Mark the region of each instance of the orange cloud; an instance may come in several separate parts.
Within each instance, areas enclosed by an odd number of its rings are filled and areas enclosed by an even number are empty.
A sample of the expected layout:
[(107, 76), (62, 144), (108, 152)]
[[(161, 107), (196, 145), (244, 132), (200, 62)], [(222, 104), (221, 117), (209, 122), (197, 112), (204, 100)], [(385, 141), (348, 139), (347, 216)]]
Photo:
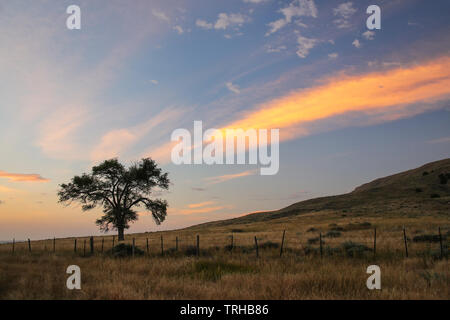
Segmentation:
[[(433, 102), (449, 98), (450, 90), (450, 57), (444, 57), (423, 64), (410, 67), (392, 69), (386, 72), (371, 73), (354, 76), (339, 75), (324, 79), (320, 85), (307, 89), (298, 90), (263, 104), (253, 111), (245, 115), (242, 119), (233, 122), (226, 128), (241, 128), (245, 130), (251, 128), (262, 128), (297, 129), (295, 130), (284, 130), (290, 133), (281, 138), (292, 138), (308, 134), (301, 125), (308, 123), (344, 114), (348, 112), (362, 112), (371, 115), (378, 111), (388, 112), (394, 107), (403, 106), (402, 117), (408, 116), (408, 106), (420, 102)], [(399, 116), (388, 117), (384, 119), (394, 119)]]
[(207, 213), (216, 211), (229, 208), (230, 207), (224, 206), (218, 206), (214, 207), (209, 207), (190, 209), (183, 209), (178, 211), (177, 213), (180, 214), (185, 215), (203, 213)]
[(208, 201), (199, 203), (188, 204), (188, 208), (197, 208), (206, 206), (214, 204), (214, 201)]
[(51, 180), (42, 177), (38, 174), (23, 174), (9, 173), (4, 171), (0, 171), (0, 178), (5, 178), (15, 182), (47, 182)]
[(230, 180), (242, 177), (247, 176), (253, 175), (257, 173), (257, 170), (248, 170), (240, 173), (224, 175), (213, 177), (206, 178), (205, 180), (209, 182), (209, 184), (215, 184), (224, 182)]

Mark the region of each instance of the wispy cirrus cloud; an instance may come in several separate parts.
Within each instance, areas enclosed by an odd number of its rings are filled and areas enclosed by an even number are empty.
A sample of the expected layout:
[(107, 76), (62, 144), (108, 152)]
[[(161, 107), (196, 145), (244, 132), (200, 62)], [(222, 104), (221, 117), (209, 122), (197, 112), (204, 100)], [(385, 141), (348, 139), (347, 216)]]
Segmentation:
[(336, 18), (334, 22), (338, 28), (342, 29), (345, 28), (349, 28), (351, 25), (350, 20), (351, 16), (356, 13), (357, 10), (353, 7), (353, 3), (351, 2), (347, 2), (340, 4), (338, 7), (333, 9), (333, 13)]
[(159, 126), (163, 124), (167, 125), (169, 123), (180, 118), (185, 112), (184, 110), (173, 108), (169, 108), (162, 111), (153, 117), (144, 122), (129, 128), (122, 128), (109, 131), (102, 136), (99, 143), (94, 147), (91, 153), (91, 160), (96, 161), (101, 161), (99, 160), (120, 156), (122, 152), (133, 146), (137, 142)]
[(256, 170), (249, 170), (234, 174), (229, 174), (212, 177), (204, 178), (208, 185), (209, 184), (216, 184), (221, 183), (238, 178), (249, 176), (257, 174), (258, 170), (254, 169)]
[(51, 180), (49, 179), (43, 178), (41, 175), (37, 174), (31, 174), (11, 173), (0, 170), (0, 178), (8, 179), (9, 181), (18, 182), (47, 182)]
[(408, 67), (402, 67), (383, 72), (378, 72), (349, 76), (343, 73), (337, 76), (330, 76), (322, 79), (319, 85), (310, 88), (294, 91), (282, 97), (263, 103), (252, 112), (248, 113), (242, 118), (229, 124), (225, 128), (279, 128), (282, 139), (290, 139), (310, 134), (306, 125), (339, 116), (343, 116), (351, 112), (363, 114), (368, 118), (377, 118), (382, 121), (389, 121), (414, 115), (429, 110), (430, 106), (427, 104), (449, 99), (450, 93), (450, 57), (445, 56), (437, 59)]
[(292, 22), (294, 19), (302, 17), (310, 17), (317, 18), (318, 12), (317, 8), (313, 0), (293, 0), (288, 6), (281, 9), (279, 11), (284, 17), (269, 23), (268, 25), (270, 28), (265, 35), (268, 36), (276, 32)]
[(433, 144), (446, 143), (450, 143), (450, 137), (441, 137), (443, 138), (439, 138), (427, 141), (429, 143)]
[(196, 208), (203, 207), (211, 205), (215, 203), (214, 201), (206, 201), (204, 202), (188, 204), (187, 207), (193, 209), (191, 208)]
[(213, 205), (217, 203), (214, 201), (206, 201), (204, 202), (188, 204), (186, 207), (188, 208), (178, 209), (180, 210), (174, 209), (174, 214), (189, 215), (200, 214), (213, 212), (231, 208), (233, 206), (227, 205)]

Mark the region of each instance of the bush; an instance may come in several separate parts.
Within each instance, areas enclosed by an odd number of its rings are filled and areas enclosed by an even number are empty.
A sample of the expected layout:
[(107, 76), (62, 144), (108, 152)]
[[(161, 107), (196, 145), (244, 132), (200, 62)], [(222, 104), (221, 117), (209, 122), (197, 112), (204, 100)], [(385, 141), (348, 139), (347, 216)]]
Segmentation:
[(186, 257), (187, 256), (196, 256), (197, 254), (197, 247), (192, 245), (189, 246), (188, 245), (184, 252), (185, 252)]
[(423, 189), (419, 188), (416, 188), (415, 191), (416, 193), (420, 193), (423, 192)]
[(339, 237), (341, 236), (341, 232), (333, 230), (328, 232), (324, 235), (324, 237), (335, 238)]
[(314, 232), (319, 230), (313, 227), (310, 228), (306, 231), (309, 232)]
[[(440, 239), (439, 235), (427, 234), (422, 234), (424, 235), (419, 235), (414, 237), (413, 240), (415, 242), (439, 242), (440, 240)], [(443, 235), (441, 240), (445, 240), (447, 236)]]
[[(311, 238), (307, 240), (307, 243), (310, 244), (314, 244), (319, 243), (319, 239), (321, 238), (318, 237), (314, 237), (316, 238)], [(322, 245), (326, 243), (325, 242), (322, 238)]]
[(445, 174), (441, 173), (440, 175), (439, 173), (439, 177), (438, 175), (440, 182), (440, 184), (447, 184), (448, 178), (448, 174)]
[(264, 249), (276, 249), (280, 247), (281, 246), (277, 243), (271, 242), (272, 241), (269, 241), (265, 242), (263, 244), (259, 245), (259, 248)]
[(242, 229), (232, 229), (231, 232), (234, 233), (241, 233), (246, 232)]
[[(108, 251), (106, 252), (116, 258), (128, 257), (133, 255), (133, 249), (132, 245), (122, 243), (117, 245)], [(144, 255), (144, 251), (135, 246), (134, 251), (135, 256), (140, 256)]]
[(430, 195), (430, 198), (440, 198), (440, 195), (436, 193), (434, 193)]
[(429, 173), (426, 171), (425, 171), (421, 174), (424, 176), (428, 175)]
[(344, 242), (341, 246), (345, 254), (350, 257), (354, 257), (361, 256), (367, 251), (372, 251), (368, 247), (362, 244), (351, 242), (353, 241), (346, 241), (348, 242)]

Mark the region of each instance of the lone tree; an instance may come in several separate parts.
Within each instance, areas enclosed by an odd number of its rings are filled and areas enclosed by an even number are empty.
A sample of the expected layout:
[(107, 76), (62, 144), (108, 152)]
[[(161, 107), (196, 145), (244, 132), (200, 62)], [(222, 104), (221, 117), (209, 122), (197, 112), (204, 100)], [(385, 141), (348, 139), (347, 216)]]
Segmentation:
[(154, 222), (158, 225), (166, 219), (168, 203), (164, 200), (158, 199), (149, 199), (153, 188), (157, 187), (168, 190), (169, 184), (168, 174), (162, 172), (153, 159), (145, 158), (127, 168), (116, 159), (107, 160), (99, 165), (93, 167), (91, 173), (73, 177), (69, 184), (61, 184), (58, 192), (59, 202), (69, 205), (73, 202), (81, 202), (83, 211), (91, 210), (98, 206), (103, 207), (103, 216), (95, 222), (104, 233), (112, 229), (118, 231), (118, 241), (124, 240), (124, 229), (129, 229), (129, 223), (137, 220), (138, 216), (134, 208), (142, 206), (151, 212)]

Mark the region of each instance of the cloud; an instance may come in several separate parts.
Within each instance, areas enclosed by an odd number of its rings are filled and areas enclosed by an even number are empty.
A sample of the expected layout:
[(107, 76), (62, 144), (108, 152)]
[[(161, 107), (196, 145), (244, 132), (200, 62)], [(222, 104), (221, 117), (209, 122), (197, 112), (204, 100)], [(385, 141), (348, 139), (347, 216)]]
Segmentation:
[(151, 83), (155, 85), (158, 85), (160, 83), (156, 80), (153, 79), (149, 81), (151, 82)]
[(244, 3), (252, 3), (257, 4), (262, 3), (267, 1), (269, 0), (243, 0)]
[(360, 48), (361, 46), (361, 44), (359, 40), (357, 39), (355, 39), (352, 43), (352, 45), (356, 47), (356, 48)]
[(182, 215), (198, 214), (201, 213), (208, 213), (225, 209), (229, 209), (231, 207), (229, 206), (217, 206), (213, 207), (208, 207), (192, 209), (182, 209), (175, 212)]
[(197, 191), (202, 192), (206, 190), (205, 188), (197, 187), (193, 187), (191, 188), (193, 191)]
[(4, 171), (0, 171), (0, 178), (4, 178), (14, 182), (47, 182), (51, 180), (42, 177), (41, 175), (37, 174), (27, 174), (9, 173)]
[(216, 22), (214, 25), (214, 28), (220, 30), (218, 29), (222, 29), (224, 30), (230, 27), (241, 27), (244, 23), (249, 21), (248, 17), (242, 14), (238, 13), (237, 14), (233, 13), (229, 14), (225, 13), (220, 13)]
[(209, 184), (215, 184), (220, 183), (234, 179), (247, 176), (254, 175), (257, 173), (257, 170), (248, 170), (243, 172), (235, 174), (230, 174), (212, 177), (206, 178), (205, 179), (208, 183)]
[(206, 29), (211, 29), (213, 28), (213, 24), (201, 19), (197, 19), (196, 22), (196, 26)]
[(367, 40), (374, 40), (375, 38), (375, 32), (373, 31), (368, 30), (368, 31), (365, 32), (361, 35)]
[(310, 50), (315, 47), (315, 45), (319, 42), (317, 39), (302, 37), (304, 36), (298, 36), (297, 41), (297, 45), (298, 43), (296, 54), (301, 58), (306, 58), (308, 55)]
[(166, 22), (170, 23), (170, 18), (163, 12), (159, 10), (155, 9), (152, 10), (152, 15), (161, 20)]
[(341, 124), (332, 120), (337, 119), (348, 125), (364, 125), (360, 123), (352, 123), (352, 118), (348, 114), (363, 116), (366, 122), (377, 121), (390, 121), (407, 117), (429, 110), (430, 106), (439, 107), (437, 102), (449, 100), (450, 93), (450, 57), (444, 57), (408, 67), (397, 68), (386, 71), (349, 76), (344, 73), (327, 77), (320, 81), (318, 85), (305, 89), (299, 89), (279, 98), (271, 100), (260, 105), (251, 112), (246, 113), (244, 117), (229, 124), (224, 128), (241, 128), (245, 130), (251, 128), (280, 129), (280, 138), (284, 140), (296, 138), (310, 134), (309, 126), (319, 121), (327, 119), (327, 126)]
[(267, 48), (266, 52), (269, 53), (275, 53), (275, 52), (277, 53), (283, 51), (287, 49), (287, 47), (283, 45), (282, 45), (280, 46), (279, 46), (275, 48), (274, 48), (270, 46)]
[(338, 58), (339, 54), (338, 56), (338, 53), (330, 53), (329, 55), (328, 53), (328, 57), (331, 59), (335, 59)]
[(175, 208), (174, 213), (184, 215), (189, 215), (203, 213), (207, 213), (231, 208), (231, 206), (212, 206), (217, 202), (213, 201), (206, 201), (204, 202), (188, 204), (186, 208), (178, 210), (176, 209)]
[(236, 94), (239, 94), (240, 92), (239, 88), (236, 84), (235, 86), (232, 82), (227, 82), (226, 85), (227, 89)]
[(338, 28), (347, 28), (351, 26), (349, 20), (353, 14), (357, 11), (353, 6), (352, 2), (346, 2), (341, 4), (338, 7), (333, 9), (333, 14), (338, 18), (334, 20), (334, 22)]
[(443, 143), (450, 143), (450, 137), (444, 137), (436, 139), (435, 139), (427, 141), (427, 142), (432, 144)]
[(184, 30), (181, 26), (177, 25), (172, 28), (177, 31), (180, 35), (184, 33)]
[(120, 156), (124, 150), (128, 149), (145, 136), (162, 124), (166, 124), (170, 120), (178, 119), (185, 112), (175, 108), (170, 108), (162, 111), (153, 117), (144, 122), (132, 127), (111, 130), (102, 136), (99, 143), (91, 150), (91, 160), (95, 161), (99, 161), (110, 158)]
[(270, 30), (266, 32), (265, 36), (267, 36), (276, 32), (287, 25), (293, 21), (293, 18), (297, 18), (305, 16), (306, 17), (312, 17), (317, 18), (318, 11), (313, 0), (295, 0), (286, 7), (281, 9), (278, 11), (283, 14), (284, 18), (279, 19), (275, 21), (269, 23)]
[(215, 203), (214, 201), (207, 201), (205, 202), (189, 204), (188, 205), (187, 207), (192, 209), (193, 208), (197, 208), (206, 206), (211, 205)]

